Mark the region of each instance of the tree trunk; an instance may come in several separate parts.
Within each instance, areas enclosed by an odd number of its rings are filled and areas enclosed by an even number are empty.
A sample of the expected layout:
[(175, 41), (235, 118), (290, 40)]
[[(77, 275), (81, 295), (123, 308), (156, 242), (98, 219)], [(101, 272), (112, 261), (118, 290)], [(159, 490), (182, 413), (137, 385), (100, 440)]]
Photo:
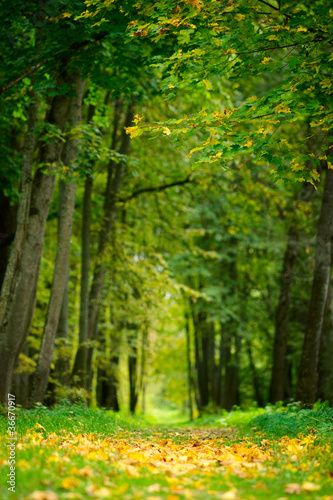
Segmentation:
[(10, 199), (5, 195), (3, 191), (0, 191), (0, 211), (1, 215), (0, 222), (0, 289), (2, 285), (5, 277), (11, 252), (11, 245), (13, 241), (14, 241), (17, 223), (17, 205), (12, 205)]
[(331, 395), (333, 392), (333, 366), (332, 362), (333, 356), (333, 317), (332, 302), (331, 289), (330, 291), (326, 307), (325, 319), (321, 341), (319, 361), (317, 399), (321, 399), (323, 401), (330, 401)]
[(138, 399), (137, 376), (137, 350), (138, 330), (136, 325), (132, 325), (128, 327), (129, 329), (128, 337), (129, 351), (128, 359), (129, 381), (129, 394), (130, 412), (134, 415)]
[[(291, 301), (291, 288), (294, 276), (294, 270), (297, 258), (300, 235), (300, 231), (297, 227), (297, 223), (293, 222), (289, 230), (287, 247), (285, 252), (282, 272), (281, 277), (280, 296), (276, 312), (275, 331), (273, 354), (273, 363), (270, 386), (269, 401), (273, 404), (278, 401), (284, 400), (285, 393), (286, 361), (288, 334), (289, 313)], [(315, 191), (314, 185), (307, 183), (303, 183), (302, 191), (300, 197), (300, 201), (310, 201)]]
[(145, 407), (146, 385), (146, 359), (148, 344), (148, 326), (146, 322), (142, 331), (141, 344), (141, 356), (140, 375), (140, 379), (139, 388), (142, 395), (142, 414), (146, 413), (145, 412)]
[(21, 199), (17, 216), (17, 226), (13, 245), (11, 250), (8, 264), (2, 285), (0, 304), (0, 324), (3, 323), (8, 303), (11, 298), (11, 294), (13, 290), (13, 283), (15, 282), (18, 269), (19, 261), (21, 254), (26, 233), (31, 199), (32, 179), (32, 168), (33, 158), (36, 142), (36, 136), (35, 131), (38, 121), (38, 115), (39, 101), (38, 94), (34, 94), (29, 107), (28, 128), (25, 138), (24, 145), (22, 163), (22, 174), (21, 185), (22, 183)]
[(70, 355), (68, 351), (69, 346), (68, 341), (69, 327), (68, 329), (69, 311), (69, 263), (68, 261), (66, 276), (66, 281), (58, 325), (56, 337), (58, 356), (55, 365), (55, 379), (63, 386), (68, 387), (70, 380)]
[(198, 398), (197, 398), (199, 413), (208, 405), (209, 401), (208, 376), (207, 369), (207, 356), (208, 352), (207, 345), (207, 336), (205, 331), (206, 325), (206, 317), (204, 312), (195, 313), (193, 310), (194, 335), (195, 347), (195, 357), (196, 377), (198, 392)]
[[(25, 234), (22, 245), (21, 236), (21, 230), (17, 230), (17, 237), (20, 244), (18, 250), (18, 257), (15, 257), (15, 271), (13, 277), (5, 288), (4, 294), (5, 306), (2, 310), (3, 321), (0, 326), (0, 365), (1, 369), (0, 388), (1, 402), (5, 403), (8, 394), (11, 390), (13, 372), (16, 361), (23, 346), (31, 325), (36, 299), (38, 279), (43, 246), (45, 227), (48, 212), (54, 189), (55, 177), (52, 173), (54, 164), (58, 162), (62, 147), (62, 142), (58, 139), (51, 143), (45, 144), (41, 152), (41, 160), (43, 164), (48, 166), (49, 173), (45, 174), (38, 170), (33, 180), (29, 216), (27, 221), (24, 209), (19, 211), (22, 217), (17, 225), (22, 224), (22, 230)], [(56, 126), (63, 132), (67, 118), (68, 98), (61, 96), (56, 96), (53, 100), (50, 112), (48, 116), (48, 122)], [(26, 185), (26, 199), (28, 199), (28, 186)], [(27, 169), (27, 184), (29, 178)]]
[(326, 305), (328, 297), (332, 266), (331, 257), (331, 250), (333, 231), (333, 169), (328, 169), (326, 173), (321, 211), (318, 226), (316, 243), (315, 266), (307, 324), (303, 346), (297, 389), (296, 395), (296, 399), (308, 404), (313, 404), (316, 400), (318, 377), (318, 368), (320, 341), (322, 333)]
[(192, 376), (191, 353), (190, 330), (190, 324), (189, 315), (187, 312), (185, 315), (186, 344), (187, 369), (188, 398), (188, 406), (190, 417), (190, 421), (194, 420), (193, 419), (193, 413), (192, 390)]
[(72, 383), (80, 387), (87, 388), (87, 367), (88, 351), (87, 347), (89, 318), (89, 279), (90, 257), (90, 232), (91, 210), (91, 198), (92, 194), (93, 180), (91, 176), (87, 176), (85, 183), (82, 216), (82, 224), (81, 239), (82, 243), (81, 264), (81, 278), (80, 301), (79, 344), (72, 373)]
[[(68, 263), (73, 220), (76, 186), (74, 182), (67, 182), (61, 181), (62, 195), (60, 211), (62, 215), (62, 223), (60, 226), (58, 236), (58, 244), (51, 292), (38, 361), (36, 371), (34, 375), (30, 403), (41, 402), (44, 397), (48, 382), (58, 324), (64, 291), (66, 284), (66, 274)], [(69, 114), (69, 124), (72, 129), (81, 123), (81, 111), (84, 82), (78, 74), (75, 83), (75, 89), (76, 95), (70, 99)], [(65, 145), (63, 159), (66, 166), (70, 165), (76, 157), (78, 149), (78, 140), (69, 137)]]
[[(106, 251), (109, 238), (113, 228), (117, 209), (117, 200), (121, 187), (123, 179), (125, 166), (121, 163), (117, 164), (111, 161), (108, 168), (108, 176), (104, 207), (104, 214), (102, 226), (99, 236), (99, 243), (97, 255), (97, 261), (94, 272), (93, 281), (91, 288), (89, 300), (89, 317), (88, 340), (93, 341), (96, 335), (100, 300), (103, 288), (106, 269), (104, 255)], [(123, 155), (128, 155), (130, 144), (130, 136), (123, 129), (121, 145), (119, 153)], [(93, 352), (93, 347), (89, 347), (88, 352), (87, 371), (88, 383), (89, 385), (88, 390), (90, 393), (91, 372)], [(133, 104), (131, 103), (128, 107), (124, 125), (126, 127), (130, 126), (133, 120)]]
[(254, 362), (253, 358), (251, 345), (249, 341), (247, 340), (246, 344), (249, 361), (250, 369), (252, 376), (254, 392), (254, 396), (256, 401), (258, 405), (258, 407), (263, 407), (264, 405), (263, 399), (261, 395), (260, 384), (256, 368)]

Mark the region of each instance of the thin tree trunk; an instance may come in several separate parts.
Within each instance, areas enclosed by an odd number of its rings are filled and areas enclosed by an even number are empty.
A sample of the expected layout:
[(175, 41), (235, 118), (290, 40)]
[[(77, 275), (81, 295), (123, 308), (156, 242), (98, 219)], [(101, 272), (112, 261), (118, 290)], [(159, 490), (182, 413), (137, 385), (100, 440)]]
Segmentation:
[(246, 344), (249, 361), (250, 368), (252, 376), (254, 392), (255, 400), (256, 400), (259, 407), (263, 407), (264, 405), (261, 393), (259, 380), (256, 368), (254, 362), (253, 358), (251, 345), (249, 341), (247, 340)]
[(92, 176), (88, 176), (85, 181), (82, 216), (82, 224), (81, 239), (82, 243), (81, 264), (81, 278), (80, 301), (79, 343), (72, 374), (72, 381), (74, 385), (87, 388), (87, 367), (88, 351), (87, 347), (89, 319), (89, 279), (90, 257), (90, 232), (91, 210), (91, 201), (93, 182)]
[(225, 366), (225, 362), (224, 357), (225, 357), (224, 342), (224, 326), (221, 322), (220, 328), (220, 332), (219, 353), (219, 361), (216, 374), (216, 387), (215, 402), (218, 407), (222, 406), (223, 388), (223, 382), (224, 380), (223, 375), (223, 371)]
[[(76, 189), (76, 184), (73, 182), (67, 182), (61, 181), (61, 185), (63, 192), (60, 210), (62, 214), (62, 223), (59, 229), (58, 238), (58, 244), (51, 292), (38, 361), (36, 371), (33, 379), (30, 403), (41, 402), (44, 397), (48, 382), (58, 324), (64, 291), (66, 284), (66, 272), (68, 264), (74, 209)], [(69, 124), (72, 129), (81, 122), (81, 111), (84, 82), (78, 74), (75, 83), (75, 89), (76, 95), (71, 98), (69, 110)], [(64, 164), (69, 165), (75, 159), (78, 149), (78, 140), (69, 137), (65, 145), (63, 158)]]
[(145, 412), (145, 402), (146, 380), (146, 356), (147, 352), (148, 334), (148, 328), (147, 324), (145, 324), (142, 332), (141, 345), (141, 355), (140, 378), (140, 383), (139, 385), (140, 391), (142, 395), (142, 414), (146, 413)]
[(128, 359), (129, 381), (129, 400), (130, 412), (134, 415), (138, 399), (137, 382), (137, 340), (138, 332), (136, 324), (132, 326), (128, 326), (129, 330), (128, 337), (129, 350)]
[[(62, 147), (62, 143), (59, 139), (51, 143), (45, 144), (41, 152), (41, 162), (48, 167), (49, 173), (45, 174), (39, 169), (35, 175), (32, 188), (29, 216), (27, 222), (22, 209), (22, 225), (26, 226), (23, 244), (19, 251), (19, 257), (17, 262), (15, 275), (8, 287), (10, 287), (10, 297), (5, 291), (6, 308), (2, 310), (3, 320), (0, 326), (0, 368), (1, 366), (0, 391), (1, 400), (4, 404), (11, 389), (13, 372), (17, 358), (23, 346), (31, 325), (36, 300), (37, 288), (44, 238), (45, 226), (49, 208), (52, 198), (56, 176), (52, 175), (54, 164), (58, 162)], [(48, 116), (48, 122), (55, 125), (63, 132), (67, 118), (68, 100), (65, 96), (57, 96), (53, 100), (50, 112)], [(28, 199), (28, 186), (26, 197)]]
[(316, 245), (315, 266), (311, 297), (302, 354), (296, 395), (296, 399), (308, 404), (313, 404), (316, 400), (318, 377), (318, 368), (320, 341), (323, 327), (325, 311), (329, 290), (332, 266), (331, 257), (331, 250), (333, 231), (333, 169), (328, 169), (326, 173), (321, 211), (318, 225)]
[(234, 405), (239, 404), (239, 375), (240, 363), (241, 343), (241, 339), (238, 335), (234, 335), (233, 339), (234, 343), (234, 353), (235, 354), (231, 355), (231, 346), (228, 354), (229, 360), (226, 364), (225, 381), (224, 401), (223, 406), (227, 411), (231, 411)]
[[(287, 351), (289, 313), (291, 301), (291, 288), (294, 276), (294, 270), (297, 258), (300, 235), (300, 231), (294, 221), (289, 230), (288, 237), (288, 241), (285, 253), (281, 278), (280, 294), (279, 301), (276, 312), (275, 331), (273, 354), (273, 363), (270, 386), (269, 401), (274, 404), (275, 402), (284, 400), (285, 390), (286, 355)], [(314, 185), (307, 183), (303, 183), (302, 191), (300, 197), (300, 201), (310, 201), (315, 191)]]
[(55, 365), (55, 379), (63, 386), (68, 387), (70, 380), (70, 356), (68, 352), (68, 339), (69, 329), (68, 325), (69, 315), (69, 264), (68, 262), (66, 274), (66, 283), (62, 303), (59, 319), (56, 337), (56, 341), (58, 341), (58, 346), (59, 353)]
[(188, 398), (188, 405), (190, 417), (191, 422), (193, 419), (193, 413), (192, 390), (192, 372), (191, 357), (191, 353), (190, 330), (189, 315), (187, 312), (185, 315), (186, 344), (187, 369)]

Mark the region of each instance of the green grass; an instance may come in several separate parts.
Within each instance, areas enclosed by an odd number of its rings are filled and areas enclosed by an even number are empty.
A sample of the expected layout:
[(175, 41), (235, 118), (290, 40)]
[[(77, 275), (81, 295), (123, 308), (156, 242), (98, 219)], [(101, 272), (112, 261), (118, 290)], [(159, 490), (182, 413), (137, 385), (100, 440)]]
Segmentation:
[[(115, 432), (120, 427), (129, 430), (137, 429), (140, 424), (139, 420), (129, 417), (123, 417), (116, 413), (109, 411), (101, 411), (89, 409), (83, 405), (59, 405), (51, 409), (41, 406), (31, 410), (25, 410), (18, 408), (15, 410), (16, 418), (15, 420), (18, 436), (22, 436), (37, 423), (41, 425), (46, 429), (48, 433), (58, 433), (64, 430), (70, 432), (93, 433), (91, 432), (104, 434), (107, 432)], [(6, 415), (4, 412), (0, 419), (0, 435), (4, 435), (7, 430), (7, 420)]]
[[(30, 410), (16, 409), (16, 430), (20, 440), (16, 450), (17, 480), (16, 494), (8, 491), (5, 479), (0, 483), (0, 497), (4, 500), (30, 500), (32, 491), (53, 491), (59, 500), (66, 499), (107, 498), (119, 500), (144, 500), (149, 499), (170, 500), (193, 500), (220, 499), (225, 492), (237, 491), (236, 500), (275, 500), (290, 496), (285, 493), (286, 483), (319, 485), (319, 491), (302, 491), (295, 497), (299, 500), (321, 500), (333, 494), (332, 478), (333, 474), (333, 409), (319, 403), (312, 409), (301, 409), (297, 404), (285, 408), (277, 406), (262, 409), (254, 408), (244, 411), (237, 409), (229, 413), (223, 412), (219, 415), (206, 415), (188, 424), (176, 414), (166, 415), (157, 426), (159, 414), (149, 417), (134, 418), (103, 410), (93, 410), (81, 405), (69, 405), (63, 404), (51, 409), (40, 407)], [(205, 442), (209, 443), (209, 450), (215, 446), (230, 447), (237, 443), (246, 451), (249, 442), (254, 443), (262, 450), (271, 450), (272, 460), (253, 467), (228, 472), (228, 466), (221, 464), (208, 468), (204, 466), (184, 475), (152, 468), (148, 464), (136, 462), (135, 458), (126, 459), (120, 454), (108, 451), (110, 457), (105, 460), (85, 455), (84, 437), (88, 435), (87, 452), (91, 442), (97, 451), (107, 449), (108, 443), (122, 442), (133, 450), (139, 450), (142, 443), (160, 446), (168, 453), (177, 448), (188, 448), (189, 455), (197, 453), (195, 442), (199, 442), (203, 453)], [(304, 451), (288, 452), (281, 449), (281, 438), (288, 435), (296, 444), (299, 434), (310, 437), (310, 444), (304, 447)], [(2, 445), (0, 452), (1, 477), (6, 478), (8, 471), (6, 446)], [(0, 417), (0, 433), (2, 444), (6, 445), (7, 416), (3, 412)], [(37, 432), (37, 441), (26, 439), (33, 431)], [(86, 476), (79, 472), (87, 466), (90, 473)], [(52, 435), (59, 436), (52, 445)]]

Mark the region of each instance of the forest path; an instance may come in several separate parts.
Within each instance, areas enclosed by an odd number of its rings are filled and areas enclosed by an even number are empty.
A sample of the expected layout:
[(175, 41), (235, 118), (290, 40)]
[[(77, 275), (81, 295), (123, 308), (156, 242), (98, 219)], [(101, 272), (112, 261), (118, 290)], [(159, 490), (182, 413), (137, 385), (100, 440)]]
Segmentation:
[[(110, 433), (105, 426), (105, 432), (70, 432), (63, 429), (56, 433), (49, 433), (37, 422), (18, 442), (17, 482), (22, 493), (14, 498), (28, 500), (49, 500), (98, 498), (122, 500), (203, 500), (210, 499), (233, 500), (284, 500), (297, 494), (297, 499), (333, 500), (333, 488), (327, 460), (328, 449), (323, 442), (317, 443), (315, 435), (310, 434), (296, 438), (268, 439), (257, 433), (250, 436), (242, 436), (233, 428), (179, 428), (157, 427), (128, 430), (118, 426)], [(3, 499), (13, 498), (4, 492)]]

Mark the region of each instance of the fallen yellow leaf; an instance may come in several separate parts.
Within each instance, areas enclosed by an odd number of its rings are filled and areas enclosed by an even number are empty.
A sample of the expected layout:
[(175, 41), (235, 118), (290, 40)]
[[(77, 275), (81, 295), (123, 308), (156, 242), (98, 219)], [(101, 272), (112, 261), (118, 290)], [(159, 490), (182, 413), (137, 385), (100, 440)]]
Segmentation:
[(38, 490), (35, 491), (28, 497), (32, 500), (58, 500), (58, 498), (59, 498), (57, 494), (49, 490), (42, 491)]
[(290, 494), (299, 494), (302, 492), (302, 488), (300, 484), (296, 483), (288, 483), (285, 487), (285, 493)]
[(70, 490), (77, 488), (80, 482), (78, 479), (70, 477), (67, 477), (63, 479), (61, 483), (61, 487), (65, 489)]
[(310, 482), (306, 482), (302, 484), (302, 490), (305, 491), (311, 492), (312, 491), (316, 491), (322, 488), (321, 487), (321, 486), (317, 484)]

